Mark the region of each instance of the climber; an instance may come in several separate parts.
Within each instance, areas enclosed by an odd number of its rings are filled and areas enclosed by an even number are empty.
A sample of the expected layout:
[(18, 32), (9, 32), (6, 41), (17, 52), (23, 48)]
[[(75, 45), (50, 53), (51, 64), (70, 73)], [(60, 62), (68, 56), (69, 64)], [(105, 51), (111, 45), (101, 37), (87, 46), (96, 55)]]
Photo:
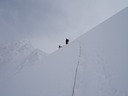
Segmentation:
[(66, 46), (69, 42), (69, 39), (66, 38)]
[(59, 45), (59, 48), (61, 48), (63, 47)]

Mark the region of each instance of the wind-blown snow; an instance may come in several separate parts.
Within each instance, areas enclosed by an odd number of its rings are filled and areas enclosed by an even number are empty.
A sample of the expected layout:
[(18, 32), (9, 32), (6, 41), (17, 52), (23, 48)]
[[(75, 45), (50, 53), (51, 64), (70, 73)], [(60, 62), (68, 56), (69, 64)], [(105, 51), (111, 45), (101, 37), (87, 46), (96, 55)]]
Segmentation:
[[(0, 51), (0, 55), (1, 57), (0, 61), (5, 63), (0, 63), (2, 67), (3, 66), (7, 65), (7, 69), (9, 65), (10, 66), (14, 67), (21, 64), (19, 62), (23, 61), (22, 69), (12, 76), (8, 79), (1, 83), (0, 90), (0, 96), (128, 96), (128, 74), (127, 76), (128, 70), (128, 42), (127, 44), (128, 38), (128, 26), (127, 28), (128, 22), (128, 7), (122, 11), (98, 26), (68, 45), (64, 46), (57, 51), (52, 54), (47, 56), (47, 55), (43, 53), (39, 50), (34, 50), (29, 47), (29, 50), (25, 51), (19, 52), (18, 56), (13, 55), (16, 51), (11, 51), (6, 50), (4, 51)], [(23, 48), (25, 47), (18, 47), (18, 50)], [(13, 49), (17, 51), (17, 47)], [(16, 62), (14, 57), (17, 57)], [(9, 46), (9, 50), (12, 48)], [(8, 53), (8, 55), (4, 54)], [(2, 71), (0, 74), (2, 75)], [(73, 89), (74, 86), (74, 90)], [(74, 91), (74, 95), (73, 92)]]
[(29, 64), (34, 64), (36, 60), (37, 62), (38, 60), (40, 55), (42, 55), (42, 59), (45, 55), (46, 57), (46, 54), (37, 49), (34, 49), (29, 41), (25, 40), (24, 41), (16, 42), (8, 42), (5, 44), (1, 44), (0, 47), (0, 75), (1, 79), (0, 80), (3, 79), (8, 78), (13, 75), (17, 73), (18, 71), (19, 73), (20, 68), (21, 70), (23, 66)]

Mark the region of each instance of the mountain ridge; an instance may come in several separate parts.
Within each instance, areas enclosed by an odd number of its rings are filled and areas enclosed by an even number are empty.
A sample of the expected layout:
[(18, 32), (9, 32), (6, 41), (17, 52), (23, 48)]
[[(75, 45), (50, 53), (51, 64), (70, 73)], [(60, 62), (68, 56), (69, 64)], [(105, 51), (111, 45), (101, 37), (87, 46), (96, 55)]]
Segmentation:
[(127, 71), (128, 65), (128, 47), (127, 43), (128, 39), (128, 26), (127, 28), (128, 22), (128, 7), (111, 18), (84, 35), (65, 46), (59, 49), (54, 53), (49, 55), (43, 60), (39, 58), (39, 60), (35, 59), (35, 56), (40, 57), (40, 51), (33, 52), (30, 56), (34, 57), (30, 59), (29, 58), (30, 62), (25, 62), (28, 64), (33, 62), (37, 63), (30, 66), (25, 67), (19, 72), (14, 76), (10, 78), (7, 82), (1, 84), (0, 89), (0, 95), (3, 96), (127, 96), (128, 94), (128, 74), (127, 76), (128, 70)]

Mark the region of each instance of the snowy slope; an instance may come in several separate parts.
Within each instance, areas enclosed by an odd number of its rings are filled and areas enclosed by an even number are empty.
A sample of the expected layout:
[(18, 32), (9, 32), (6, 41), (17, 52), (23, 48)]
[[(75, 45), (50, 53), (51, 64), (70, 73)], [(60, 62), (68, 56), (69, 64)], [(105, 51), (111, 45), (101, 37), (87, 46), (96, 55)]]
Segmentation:
[[(79, 51), (79, 46), (77, 45), (73, 45), (69, 47), (67, 46), (63, 49), (61, 49), (57, 52), (45, 58), (45, 61), (40, 61), (40, 60), (31, 66), (26, 67), (26, 66), (19, 72), (14, 76), (10, 78), (5, 82), (2, 85), (1, 91), (2, 96), (36, 96), (66, 96), (64, 95), (70, 96), (72, 92), (72, 88), (73, 84), (74, 74), (76, 63), (78, 59)], [(27, 66), (29, 63), (28, 61)], [(65, 54), (65, 55), (63, 54), (64, 52)], [(73, 49), (75, 50), (72, 50)]]
[[(68, 45), (63, 46), (62, 48), (52, 54), (47, 56), (44, 58), (40, 58), (41, 52), (38, 52), (38, 58), (29, 58), (34, 56), (35, 52), (33, 52), (29, 55), (25, 65), (31, 65), (29, 66), (24, 66), (21, 71), (16, 74), (1, 84), (0, 89), (0, 96), (72, 96), (73, 90), (73, 85), (74, 87), (74, 96), (128, 96), (128, 74), (127, 76), (128, 70), (128, 42), (127, 44), (128, 38), (128, 26), (127, 28), (128, 22), (128, 8), (127, 8), (98, 26)], [(74, 81), (76, 75), (75, 87)], [(36, 60), (35, 64), (30, 64), (34, 62)], [(77, 75), (76, 72), (76, 67), (77, 69)]]
[(34, 49), (30, 42), (27, 40), (22, 40), (24, 41), (16, 42), (8, 42), (3, 44), (2, 42), (0, 45), (0, 75), (1, 79), (0, 80), (6, 78), (8, 78), (20, 71), (24, 65), (28, 65), (26, 63), (32, 64), (36, 63), (34, 62), (37, 61), (39, 57), (39, 54), (43, 55), (42, 56), (43, 59), (47, 54), (40, 51), (41, 50), (35, 49)]
[(79, 69), (78, 85), (76, 91), (76, 96), (128, 96), (128, 74), (127, 76), (128, 70), (128, 18), (128, 6), (126, 9), (122, 11), (103, 23), (98, 26), (90, 31), (88, 33), (81, 37), (77, 40), (75, 41), (79, 42), (82, 48), (81, 51), (82, 51), (80, 65), (81, 65)]

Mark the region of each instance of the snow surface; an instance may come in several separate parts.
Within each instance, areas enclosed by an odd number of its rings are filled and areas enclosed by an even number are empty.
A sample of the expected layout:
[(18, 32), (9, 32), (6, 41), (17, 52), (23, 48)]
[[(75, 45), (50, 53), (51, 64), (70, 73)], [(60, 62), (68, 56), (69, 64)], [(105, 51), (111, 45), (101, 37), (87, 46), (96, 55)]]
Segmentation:
[[(7, 44), (4, 48), (1, 44), (0, 51), (0, 68), (4, 68), (4, 70), (0, 69), (0, 96), (128, 96), (128, 74), (127, 76), (128, 70), (128, 37), (127, 39), (128, 33), (128, 7), (111, 18), (104, 22), (69, 44), (64, 46), (57, 51), (50, 55), (46, 55), (41, 51), (37, 49), (33, 49), (28, 43), (21, 43), (15, 46), (12, 44)], [(9, 78), (2, 79), (2, 75), (8, 75)], [(9, 71), (8, 74), (5, 74), (1, 71)], [(21, 66), (20, 67), (17, 72), (17, 66)], [(10, 70), (13, 71), (11, 75), (9, 69)], [(74, 90), (73, 89), (74, 85)]]
[(37, 49), (34, 49), (30, 42), (27, 40), (22, 40), (24, 41), (16, 42), (9, 42), (2, 44), (1, 42), (0, 47), (0, 80), (9, 78), (13, 75), (15, 74), (22, 69), (23, 66), (29, 64), (34, 64), (36, 60), (37, 61), (39, 57), (39, 54), (42, 54), (42, 59), (45, 55), (46, 57), (46, 53), (41, 52), (43, 51), (39, 52), (41, 51)]

